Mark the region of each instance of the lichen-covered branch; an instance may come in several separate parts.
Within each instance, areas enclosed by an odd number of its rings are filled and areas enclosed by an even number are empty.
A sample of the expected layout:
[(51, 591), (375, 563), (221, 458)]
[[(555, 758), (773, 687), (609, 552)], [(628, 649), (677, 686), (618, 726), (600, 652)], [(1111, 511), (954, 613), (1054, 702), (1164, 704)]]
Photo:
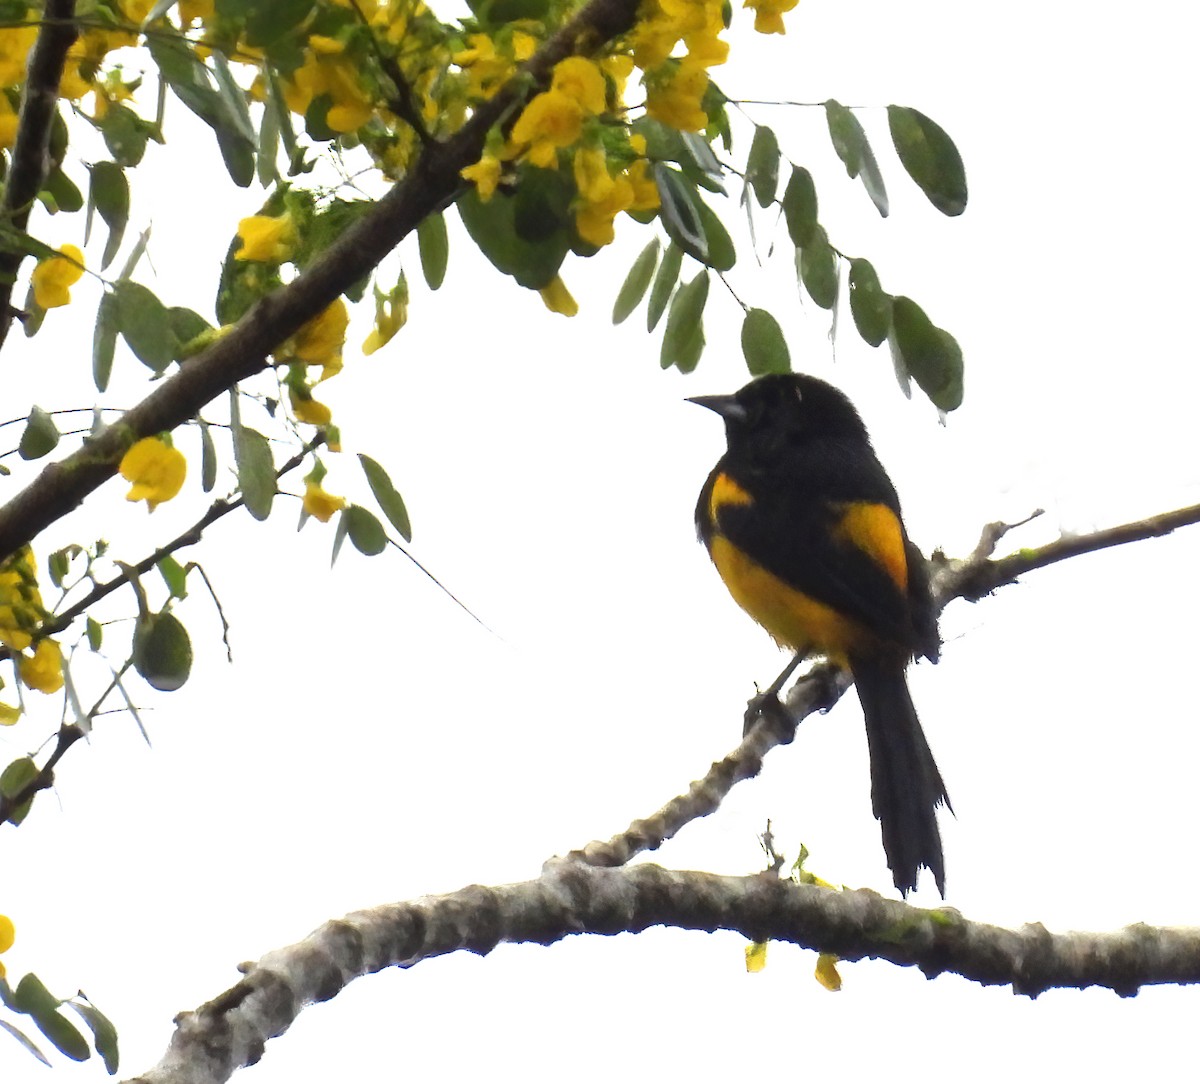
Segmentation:
[[(782, 706), (773, 701), (774, 711), (763, 711), (757, 725), (749, 727), (740, 745), (720, 761), (714, 762), (705, 777), (693, 782), (686, 793), (674, 797), (649, 817), (634, 820), (627, 829), (605, 841), (591, 841), (570, 856), (597, 866), (621, 866), (640, 853), (655, 850), (692, 821), (714, 813), (733, 786), (758, 774), (767, 753), (775, 746), (791, 742), (800, 723), (812, 713), (829, 709), (851, 685), (848, 674), (822, 661), (806, 672), (789, 690)], [(1087, 534), (1065, 537), (1039, 547), (1024, 549), (1003, 558), (991, 558), (996, 545), (1013, 526), (995, 522), (984, 527), (979, 544), (968, 558), (949, 559), (938, 553), (933, 560), (933, 589), (938, 613), (956, 598), (977, 601), (1029, 571), (1109, 547), (1159, 537), (1180, 527), (1200, 522), (1200, 504)]]
[(835, 954), (843, 960), (882, 959), (903, 966), (918, 966), (930, 978), (948, 971), (985, 985), (1010, 985), (1016, 993), (1035, 996), (1050, 988), (1101, 986), (1129, 996), (1148, 983), (1200, 983), (1200, 929), (1131, 927), (1109, 933), (1052, 933), (1036, 923), (1013, 930), (970, 921), (951, 909), (923, 910), (864, 890), (844, 891), (797, 884), (768, 875), (733, 877), (693, 871), (672, 871), (646, 863), (612, 870), (562, 858), (549, 863), (538, 879), (497, 887), (471, 886), (450, 894), (359, 911), (325, 924), (300, 943), (273, 951), (248, 968), (238, 983), (195, 1011), (182, 1014), (164, 1059), (134, 1084), (217, 1084), (261, 1057), (268, 1040), (285, 1032), (306, 1005), (332, 998), (353, 979), (394, 966), (410, 967), (429, 958), (464, 950), (484, 955), (501, 943), (551, 944), (570, 935), (636, 933), (657, 925), (700, 931), (730, 930), (754, 941), (777, 940)]

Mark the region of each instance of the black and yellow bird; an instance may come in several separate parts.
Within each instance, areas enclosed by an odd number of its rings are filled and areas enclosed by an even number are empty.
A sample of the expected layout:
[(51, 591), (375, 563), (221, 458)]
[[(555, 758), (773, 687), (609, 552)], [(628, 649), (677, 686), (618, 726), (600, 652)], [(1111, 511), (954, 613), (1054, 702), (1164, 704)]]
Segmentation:
[(719, 413), (726, 425), (727, 449), (705, 482), (696, 510), (697, 530), (731, 596), (780, 644), (800, 654), (822, 654), (852, 674), (864, 713), (869, 749), (873, 814), (880, 822), (885, 853), (896, 887), (905, 894), (915, 887), (919, 868), (928, 867), (944, 896), (944, 862), (935, 809), (950, 802), (908, 692), (905, 668), (916, 655), (936, 661), (940, 644), (925, 559), (907, 537), (894, 487), (875, 454), (863, 422), (847, 397), (824, 381), (804, 374), (760, 376), (733, 395), (702, 396), (689, 400)]

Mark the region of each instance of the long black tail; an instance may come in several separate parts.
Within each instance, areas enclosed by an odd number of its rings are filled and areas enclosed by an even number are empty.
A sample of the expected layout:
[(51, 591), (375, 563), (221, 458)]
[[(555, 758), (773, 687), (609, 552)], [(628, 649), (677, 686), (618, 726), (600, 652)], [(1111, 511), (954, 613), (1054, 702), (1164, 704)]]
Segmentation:
[(943, 851), (934, 809), (942, 803), (950, 808), (949, 798), (917, 716), (907, 686), (903, 664), (892, 660), (851, 659), (851, 667), (864, 713), (869, 747), (873, 814), (881, 823), (884, 850), (896, 887), (905, 895), (915, 887), (920, 866), (931, 870), (940, 893), (945, 894)]

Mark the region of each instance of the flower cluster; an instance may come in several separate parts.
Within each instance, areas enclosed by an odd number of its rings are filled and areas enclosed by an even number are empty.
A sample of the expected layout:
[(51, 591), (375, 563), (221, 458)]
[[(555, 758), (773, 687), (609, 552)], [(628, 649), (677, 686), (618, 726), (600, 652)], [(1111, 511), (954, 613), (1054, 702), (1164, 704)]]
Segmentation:
[[(35, 638), (49, 615), (42, 602), (32, 551), (29, 546), (25, 546), (0, 565), (0, 642), (15, 656), (18, 676), (26, 686), (47, 694), (57, 692), (64, 684), (62, 651), (59, 644), (49, 637)], [(20, 708), (0, 703), (0, 724), (9, 725), (18, 720)]]

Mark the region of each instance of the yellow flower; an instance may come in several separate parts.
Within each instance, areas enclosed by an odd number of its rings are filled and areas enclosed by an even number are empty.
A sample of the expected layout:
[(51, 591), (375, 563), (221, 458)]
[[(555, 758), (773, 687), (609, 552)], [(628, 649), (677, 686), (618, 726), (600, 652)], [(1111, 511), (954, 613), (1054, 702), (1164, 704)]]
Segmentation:
[(322, 522), (327, 522), (339, 511), (344, 507), (346, 502), (344, 498), (332, 495), (325, 491), (318, 482), (306, 480), (303, 501), (303, 508), (306, 513)]
[(490, 154), (485, 153), (477, 163), (461, 170), (460, 175), (465, 179), (474, 183), (481, 201), (486, 202), (490, 200), (495, 191), (503, 172), (503, 164), (499, 159)]
[[(15, 927), (11, 920), (8, 916), (0, 914), (0, 952), (4, 952), (11, 948), (15, 940)], [(0, 964), (0, 978), (4, 977), (6, 972), (3, 964)]]
[(614, 220), (617, 214), (630, 208), (634, 199), (633, 187), (624, 175), (611, 180), (611, 185), (603, 198), (590, 202), (576, 211), (576, 230), (581, 238), (591, 244), (600, 247), (612, 243), (615, 237)]
[(8, 27), (0, 28), (0, 86), (6, 87), (15, 85), (24, 81), (27, 56), (37, 37), (38, 31), (37, 24), (20, 27)]
[(556, 276), (550, 283), (539, 291), (543, 301), (550, 311), (570, 317), (576, 315), (578, 311), (578, 304), (571, 295), (560, 276)]
[(528, 103), (513, 127), (511, 137), (517, 144), (531, 144), (528, 157), (533, 164), (543, 168), (554, 168), (557, 163), (556, 151), (577, 141), (582, 131), (583, 110), (576, 100), (560, 90), (552, 89), (537, 95)]
[(45, 310), (66, 305), (70, 300), (70, 288), (83, 274), (83, 254), (76, 246), (68, 244), (57, 250), (60, 255), (46, 258), (38, 262), (31, 276), (34, 295), (37, 304)]
[(331, 421), (331, 411), (328, 406), (310, 397), (306, 398), (297, 395), (296, 391), (290, 390), (289, 395), (293, 413), (297, 421), (318, 426), (325, 426)]
[(0, 93), (0, 149), (10, 150), (14, 145), (18, 122), (18, 117), (6, 95)]
[(634, 191), (628, 178), (624, 176), (614, 178), (608, 172), (606, 155), (602, 148), (582, 148), (576, 152), (573, 171), (582, 205), (576, 209), (576, 230), (582, 239), (600, 248), (614, 240), (613, 220), (619, 212), (630, 207), (634, 199)]
[(645, 159), (639, 159), (631, 164), (627, 172), (627, 176), (633, 193), (633, 199), (627, 210), (635, 212), (653, 210), (659, 207), (660, 199), (656, 183), (649, 173), (649, 162)]
[[(341, 355), (348, 323), (348, 313), (343, 300), (338, 298), (320, 314), (302, 326), (291, 340), (291, 352), (297, 359), (309, 364), (321, 364), (332, 375), (341, 369)], [(327, 377), (323, 372), (322, 379)]]
[(596, 115), (604, 112), (606, 104), (605, 95), (605, 81), (601, 69), (591, 60), (578, 56), (570, 56), (555, 65), (551, 83), (551, 90), (564, 94), (576, 102), (589, 114)]
[(58, 643), (50, 639), (44, 639), (38, 642), (32, 657), (21, 655), (18, 661), (18, 668), (21, 678), (27, 686), (47, 694), (57, 692), (64, 684), (61, 649)]
[(186, 476), (186, 459), (180, 452), (157, 437), (147, 437), (136, 442), (125, 454), (120, 464), (119, 471), (124, 478), (133, 483), (126, 500), (134, 501), (146, 499), (149, 511), (153, 511), (160, 503), (170, 500), (178, 494)]
[(376, 290), (375, 297), (375, 324), (361, 348), (364, 355), (370, 355), (390, 341), (406, 323), (408, 312), (408, 289), (406, 280), (403, 273), (395, 288), (386, 294)]
[(295, 224), (289, 212), (278, 216), (256, 215), (241, 219), (238, 224), (237, 235), (243, 243), (235, 254), (235, 260), (274, 263), (280, 263), (289, 259), (292, 254), (296, 240)]
[[(14, 724), (19, 720), (22, 709), (0, 702), (0, 726), (10, 726)], [(3, 977), (3, 966), (0, 964), (0, 977)]]
[(358, 66), (351, 57), (344, 55), (344, 45), (335, 39), (315, 35), (309, 37), (310, 53), (304, 64), (295, 70), (284, 85), (284, 96), (290, 109), (299, 114), (305, 114), (314, 99), (326, 93), (333, 102), (325, 118), (329, 128), (336, 132), (354, 131), (370, 119), (374, 111), (374, 103), (359, 83), (357, 76)]
[(646, 111), (649, 115), (663, 123), (680, 130), (699, 131), (708, 125), (708, 117), (700, 105), (709, 84), (705, 69), (681, 65), (666, 80), (655, 80), (647, 89)]
[(782, 14), (792, 10), (799, 0), (744, 0), (743, 7), (755, 10), (755, 22), (754, 27), (756, 31), (765, 34), (770, 33), (785, 34), (786, 30), (782, 18)]
[(705, 68), (725, 63), (729, 52), (729, 44), (717, 37), (717, 31), (705, 30), (684, 38), (688, 51), (685, 62), (688, 66)]

